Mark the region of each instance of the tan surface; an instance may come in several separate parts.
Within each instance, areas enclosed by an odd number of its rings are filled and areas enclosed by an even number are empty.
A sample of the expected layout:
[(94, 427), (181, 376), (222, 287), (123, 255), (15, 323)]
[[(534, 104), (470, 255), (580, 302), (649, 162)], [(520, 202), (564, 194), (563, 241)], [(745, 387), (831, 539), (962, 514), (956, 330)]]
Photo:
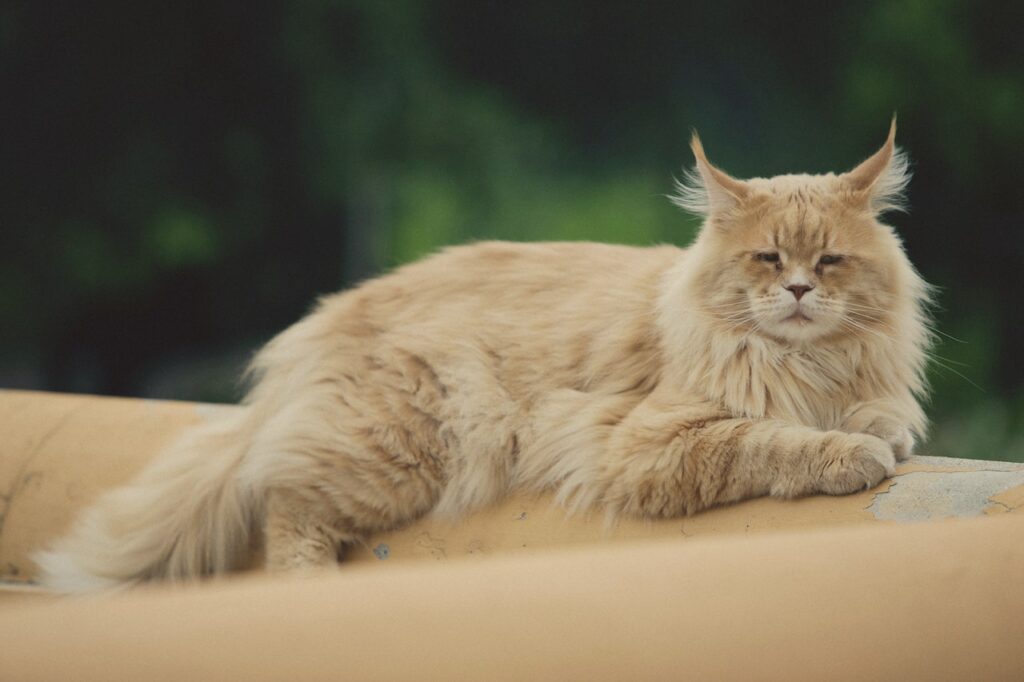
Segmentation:
[(0, 500), (0, 580), (26, 580), (35, 572), (27, 556), (68, 527), (75, 513), (104, 490), (127, 480), (185, 427), (219, 411), (234, 408), (176, 402), (110, 398), (0, 390)]
[(383, 572), (368, 564), (305, 581), (247, 579), (176, 590), (164, 588), (108, 598), (16, 605), (0, 611), (0, 678), (15, 680), (174, 680), (639, 680), (1024, 680), (1024, 516), (913, 525), (875, 525), (788, 534), (766, 534), (740, 542), (731, 538), (628, 543), (437, 565), (414, 561)]
[[(609, 528), (600, 517), (567, 518), (563, 509), (553, 505), (549, 497), (515, 496), (493, 508), (476, 513), (470, 520), (455, 524), (427, 518), (407, 528), (370, 539), (366, 546), (354, 549), (348, 558), (353, 561), (379, 559), (386, 547), (387, 562), (421, 558), (444, 562), (452, 557), (528, 551), (549, 547), (639, 539), (672, 538), (682, 541), (698, 537), (731, 534), (747, 535), (771, 531), (807, 529), (869, 523), (944, 519), (1019, 512), (1024, 506), (1024, 465), (921, 457), (899, 465), (897, 477), (869, 491), (843, 497), (818, 496), (795, 500), (759, 499), (711, 510), (686, 518), (658, 521), (623, 521)], [(908, 486), (911, 473), (947, 479), (942, 485), (914, 489)], [(980, 484), (971, 479), (986, 471), (995, 477)], [(882, 505), (883, 495), (895, 498)], [(901, 516), (901, 505), (912, 513)]]
[[(748, 534), (791, 529), (1006, 513), (1024, 508), (1024, 466), (1003, 463), (919, 458), (900, 466), (900, 476), (872, 491), (845, 497), (814, 497), (796, 501), (756, 500), (710, 511), (688, 518), (657, 522), (623, 522), (609, 529), (600, 518), (569, 518), (547, 498), (514, 498), (455, 525), (427, 518), (406, 529), (376, 537), (350, 554), (350, 561), (392, 565), (408, 560), (446, 561), (461, 556), (483, 556), (573, 545), (667, 537), (682, 542), (709, 535)], [(0, 518), (0, 580), (29, 581), (35, 571), (28, 555), (67, 529), (75, 513), (105, 489), (125, 481), (186, 426), (236, 408), (174, 402), (103, 398), (0, 390)]]
[[(545, 498), (511, 500), (453, 527), (430, 519), (372, 540), (335, 573), (299, 581), (253, 575), (179, 588), (153, 586), (120, 595), (77, 599), (41, 599), (24, 583), (33, 573), (27, 555), (66, 528), (75, 512), (103, 490), (128, 478), (182, 429), (230, 407), (0, 391), (0, 576), (20, 583), (3, 591), (0, 614), (0, 680), (112, 680), (563, 679), (1024, 680), (1024, 515), (1009, 513), (1024, 507), (1024, 465), (918, 458), (901, 467), (899, 476), (873, 491), (841, 498), (819, 497), (787, 502), (758, 500), (679, 520), (605, 527), (600, 519), (567, 518)], [(904, 525), (898, 521), (976, 516), (976, 520)]]

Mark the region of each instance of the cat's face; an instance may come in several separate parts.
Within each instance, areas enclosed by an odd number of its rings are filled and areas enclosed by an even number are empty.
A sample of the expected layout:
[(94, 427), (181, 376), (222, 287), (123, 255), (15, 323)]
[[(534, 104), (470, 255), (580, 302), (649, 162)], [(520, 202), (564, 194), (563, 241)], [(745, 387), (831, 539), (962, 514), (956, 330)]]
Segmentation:
[(756, 334), (796, 345), (848, 336), (871, 335), (884, 342), (907, 266), (897, 237), (876, 219), (880, 211), (898, 206), (900, 193), (908, 179), (905, 160), (894, 151), (894, 125), (885, 146), (853, 171), (840, 175), (787, 175), (766, 179), (736, 180), (708, 163), (698, 139), (693, 144), (698, 163), (690, 185), (681, 185), (677, 203), (707, 216), (698, 244), (701, 255), (696, 283), (700, 307), (724, 329), (746, 334)]
[(788, 176), (747, 182), (754, 191), (743, 208), (714, 219), (708, 237), (712, 266), (703, 273), (701, 284), (706, 310), (726, 325), (798, 344), (838, 335), (883, 334), (897, 285), (891, 252), (898, 247), (888, 229), (876, 223), (871, 213), (849, 206), (836, 176)]

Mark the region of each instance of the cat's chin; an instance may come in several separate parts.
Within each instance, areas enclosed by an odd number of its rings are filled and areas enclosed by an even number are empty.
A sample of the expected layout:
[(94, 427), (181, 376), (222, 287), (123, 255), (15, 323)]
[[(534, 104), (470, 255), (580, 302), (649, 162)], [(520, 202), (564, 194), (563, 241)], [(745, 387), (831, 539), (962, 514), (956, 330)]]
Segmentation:
[(828, 335), (832, 330), (829, 325), (802, 312), (798, 311), (769, 325), (764, 325), (763, 330), (769, 336), (779, 341), (795, 344), (803, 344), (818, 340)]

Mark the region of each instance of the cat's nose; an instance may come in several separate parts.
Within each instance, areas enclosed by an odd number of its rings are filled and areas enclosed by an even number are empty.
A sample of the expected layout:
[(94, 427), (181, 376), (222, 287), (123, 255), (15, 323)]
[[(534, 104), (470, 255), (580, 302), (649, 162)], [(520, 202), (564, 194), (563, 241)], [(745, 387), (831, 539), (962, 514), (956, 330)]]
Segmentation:
[(793, 294), (798, 302), (806, 293), (814, 288), (813, 286), (804, 284), (792, 284), (785, 287), (788, 290)]

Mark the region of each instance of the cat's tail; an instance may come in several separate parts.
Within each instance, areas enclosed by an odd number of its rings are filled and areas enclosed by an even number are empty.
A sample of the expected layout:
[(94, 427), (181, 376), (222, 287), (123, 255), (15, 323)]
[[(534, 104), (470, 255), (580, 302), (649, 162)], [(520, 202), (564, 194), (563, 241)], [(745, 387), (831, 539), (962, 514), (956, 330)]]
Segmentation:
[(259, 517), (263, 495), (240, 476), (240, 467), (249, 446), (242, 415), (232, 415), (228, 420), (195, 429), (161, 455), (131, 483), (106, 494), (82, 515), (70, 534), (33, 558), (41, 569), (41, 584), (60, 592), (79, 592), (120, 587), (151, 579), (181, 580), (236, 568), (247, 558), (253, 527)]

